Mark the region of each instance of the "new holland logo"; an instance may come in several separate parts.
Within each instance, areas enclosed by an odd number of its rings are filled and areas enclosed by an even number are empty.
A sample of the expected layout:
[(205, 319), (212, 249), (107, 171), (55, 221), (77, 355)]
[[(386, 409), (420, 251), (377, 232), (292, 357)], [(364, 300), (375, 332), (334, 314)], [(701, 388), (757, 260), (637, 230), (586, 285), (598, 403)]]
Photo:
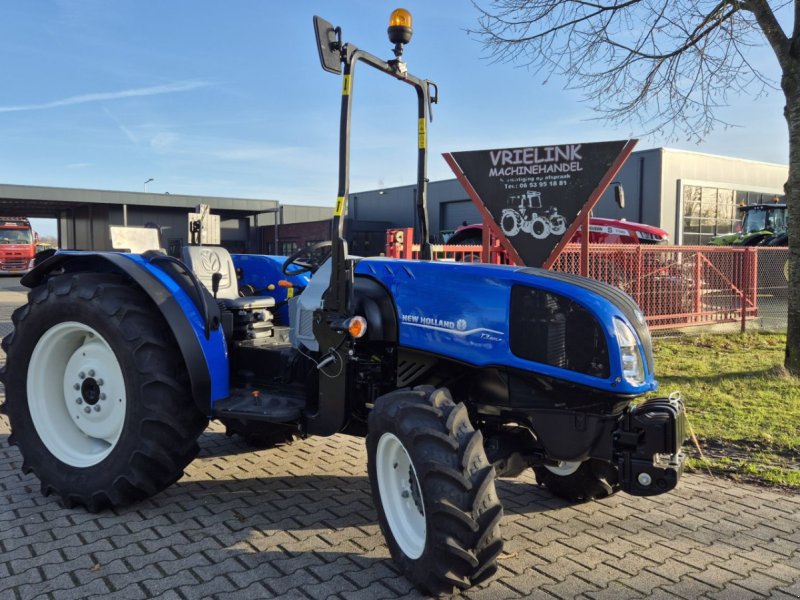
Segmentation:
[(465, 319), (458, 319), (456, 323), (456, 328), (460, 331), (465, 331), (467, 327), (467, 323)]
[(215, 273), (220, 272), (221, 263), (217, 254), (209, 250), (203, 250), (200, 254), (200, 259), (203, 269), (208, 272)]

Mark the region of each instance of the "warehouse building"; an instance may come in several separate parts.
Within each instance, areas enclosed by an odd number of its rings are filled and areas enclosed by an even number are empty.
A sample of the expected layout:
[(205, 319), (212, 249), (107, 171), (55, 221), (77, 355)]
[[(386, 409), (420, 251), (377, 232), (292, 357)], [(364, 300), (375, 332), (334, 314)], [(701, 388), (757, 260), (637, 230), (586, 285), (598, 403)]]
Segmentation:
[[(782, 199), (788, 174), (788, 166), (667, 148), (634, 151), (615, 179), (624, 187), (626, 201), (624, 209), (618, 207), (610, 189), (606, 192), (594, 210), (594, 216), (629, 220), (657, 226), (669, 232), (671, 241), (677, 244), (706, 244), (711, 237), (732, 231), (738, 219), (736, 208), (737, 204), (770, 201), (776, 196)], [(393, 227), (416, 227), (415, 195), (416, 185), (354, 193), (350, 195), (350, 217), (355, 220), (388, 222)], [(465, 223), (481, 222), (479, 213), (458, 181), (453, 179), (429, 183), (428, 200), (430, 231), (435, 241), (442, 241), (449, 232)]]
[[(247, 199), (0, 184), (0, 215), (58, 218), (59, 248), (111, 250), (109, 226), (126, 224), (136, 226), (158, 224), (162, 233), (162, 246), (175, 256), (189, 240), (187, 214), (203, 203), (221, 218), (221, 244), (233, 252), (255, 252), (287, 255), (306, 244), (329, 238), (333, 203), (323, 206), (282, 205), (277, 199)], [(668, 231), (674, 244), (705, 244), (711, 237), (732, 231), (737, 221), (737, 204), (767, 201), (783, 196), (783, 187), (788, 175), (788, 166), (666, 148), (634, 151), (616, 178), (625, 190), (626, 206), (619, 209), (610, 190), (603, 195), (593, 215), (647, 223)], [(387, 228), (418, 227), (416, 207), (416, 185), (351, 193), (345, 229), (352, 253), (366, 256), (382, 253)], [(456, 178), (429, 183), (428, 206), (431, 237), (440, 242), (461, 224), (481, 222), (479, 213)]]

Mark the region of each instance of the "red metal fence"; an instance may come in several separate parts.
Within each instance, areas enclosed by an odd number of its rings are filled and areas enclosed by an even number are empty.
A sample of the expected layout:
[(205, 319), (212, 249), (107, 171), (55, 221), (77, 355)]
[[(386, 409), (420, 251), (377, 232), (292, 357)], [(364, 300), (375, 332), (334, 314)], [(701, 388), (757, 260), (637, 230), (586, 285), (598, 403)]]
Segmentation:
[[(616, 286), (631, 295), (641, 308), (651, 329), (668, 329), (736, 322), (744, 330), (748, 322), (760, 318), (770, 318), (779, 323), (786, 318), (788, 248), (780, 248), (638, 245), (604, 245), (594, 244), (589, 255), (589, 276)], [(506, 264), (508, 258), (497, 242), (483, 246), (460, 246), (432, 245), (434, 260)], [(418, 257), (419, 245), (405, 242), (413, 239), (413, 229), (389, 230), (387, 237), (386, 256), (413, 259)], [(554, 265), (553, 270), (578, 274), (580, 270), (580, 244), (569, 244)]]

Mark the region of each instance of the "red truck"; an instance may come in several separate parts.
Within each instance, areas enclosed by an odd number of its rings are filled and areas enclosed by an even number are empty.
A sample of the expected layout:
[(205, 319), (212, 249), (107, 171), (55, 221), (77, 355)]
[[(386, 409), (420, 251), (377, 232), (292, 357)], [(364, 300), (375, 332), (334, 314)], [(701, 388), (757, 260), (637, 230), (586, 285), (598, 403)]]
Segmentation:
[(0, 217), (0, 274), (24, 274), (33, 268), (35, 254), (38, 235), (34, 233), (27, 218), (15, 217)]

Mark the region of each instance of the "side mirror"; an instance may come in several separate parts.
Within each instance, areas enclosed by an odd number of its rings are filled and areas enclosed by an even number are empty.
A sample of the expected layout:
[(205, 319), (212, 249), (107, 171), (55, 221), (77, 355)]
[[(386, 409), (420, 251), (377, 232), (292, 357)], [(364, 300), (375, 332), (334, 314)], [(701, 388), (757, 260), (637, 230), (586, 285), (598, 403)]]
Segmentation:
[(614, 193), (615, 201), (620, 209), (625, 209), (625, 202), (624, 189), (619, 182), (613, 182), (614, 188)]
[(332, 25), (332, 24), (318, 16), (313, 17), (315, 33), (318, 44), (318, 49), (322, 68), (326, 71), (336, 74), (341, 74), (341, 60), (339, 51), (341, 48), (341, 29)]

